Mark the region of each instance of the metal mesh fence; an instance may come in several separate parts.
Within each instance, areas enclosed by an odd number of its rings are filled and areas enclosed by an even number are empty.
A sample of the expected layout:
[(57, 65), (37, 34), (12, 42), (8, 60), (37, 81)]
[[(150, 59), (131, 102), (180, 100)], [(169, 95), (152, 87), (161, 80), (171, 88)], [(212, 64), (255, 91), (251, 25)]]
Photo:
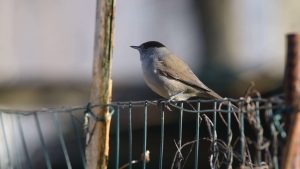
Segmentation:
[[(246, 97), (239, 99), (209, 100), (193, 100), (185, 102), (151, 101), (138, 101), (113, 103), (109, 105), (112, 117), (109, 168), (160, 168), (233, 168), (240, 166), (253, 168), (257, 166), (279, 169), (279, 161), (280, 143), (285, 136), (280, 116), (285, 107), (281, 99), (267, 99)], [(27, 111), (5, 110), (0, 111), (0, 143), (1, 153), (0, 164), (1, 168), (86, 168), (86, 162), (84, 154), (85, 140), (85, 134), (92, 130), (87, 128), (86, 119), (102, 121), (93, 114), (93, 106), (87, 106), (70, 108)]]
[(43, 168), (51, 169), (56, 168), (85, 168), (86, 164), (84, 156), (84, 141), (82, 124), (84, 115), (83, 114), (84, 108), (77, 107), (79, 108), (61, 109), (48, 109), (28, 111), (10, 110), (0, 110), (0, 147), (1, 151), (0, 158), (0, 168), (6, 169)]
[[(137, 102), (121, 103), (117, 104), (117, 109), (114, 120), (116, 121), (115, 145), (116, 149), (114, 162), (115, 162), (114, 168), (146, 168), (147, 165), (151, 168), (230, 168), (234, 166), (246, 166), (250, 167), (261, 166), (272, 168), (279, 168), (278, 153), (279, 147), (278, 138), (284, 137), (285, 134), (282, 128), (279, 116), (283, 109), (283, 103), (281, 102), (264, 99), (253, 99), (249, 97), (248, 99), (214, 101), (212, 100), (200, 100), (176, 103), (168, 102)], [(134, 125), (135, 125), (140, 134), (135, 134)], [(119, 155), (128, 152), (124, 159)], [(122, 118), (125, 124), (119, 123)], [(123, 132), (119, 130), (126, 128)], [(160, 122), (156, 122), (159, 118)]]

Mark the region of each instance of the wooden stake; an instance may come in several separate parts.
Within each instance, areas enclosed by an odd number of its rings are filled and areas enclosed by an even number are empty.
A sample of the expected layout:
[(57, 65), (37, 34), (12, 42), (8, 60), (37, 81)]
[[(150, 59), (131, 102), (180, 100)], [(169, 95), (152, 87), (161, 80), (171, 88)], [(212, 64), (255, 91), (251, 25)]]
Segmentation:
[(300, 169), (300, 35), (291, 34), (287, 36), (287, 57), (285, 75), (285, 90), (287, 102), (293, 108), (293, 112), (289, 115), (290, 119), (289, 129), (289, 133), (286, 147), (285, 148), (284, 156), (282, 162), (282, 169)]
[[(111, 102), (112, 83), (111, 76), (111, 64), (113, 44), (114, 30), (114, 16), (115, 0), (97, 0), (96, 11), (96, 21), (94, 49), (93, 72), (93, 78), (92, 82), (90, 100), (93, 105), (105, 105)], [(92, 118), (89, 121), (89, 132), (94, 128), (93, 133), (88, 133), (87, 134), (87, 145), (86, 149), (87, 169), (106, 169), (108, 164), (109, 150), (109, 139), (110, 125), (111, 119), (109, 113), (108, 107), (100, 107), (92, 110), (98, 117), (105, 117), (103, 121), (97, 121)]]

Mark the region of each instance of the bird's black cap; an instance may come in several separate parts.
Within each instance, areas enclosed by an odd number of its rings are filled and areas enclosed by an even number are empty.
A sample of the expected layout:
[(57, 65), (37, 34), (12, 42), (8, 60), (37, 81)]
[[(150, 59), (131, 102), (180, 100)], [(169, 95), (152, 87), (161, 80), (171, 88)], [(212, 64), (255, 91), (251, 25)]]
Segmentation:
[(158, 47), (159, 48), (160, 47), (164, 47), (166, 46), (161, 43), (156, 41), (149, 41), (144, 43), (140, 46), (143, 47), (145, 49), (149, 48)]

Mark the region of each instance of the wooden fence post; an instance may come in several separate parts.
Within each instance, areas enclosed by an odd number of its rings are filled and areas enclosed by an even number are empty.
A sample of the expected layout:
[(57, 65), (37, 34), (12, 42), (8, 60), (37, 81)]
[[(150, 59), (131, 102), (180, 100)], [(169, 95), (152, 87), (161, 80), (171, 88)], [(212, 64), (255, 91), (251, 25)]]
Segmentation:
[[(113, 45), (114, 26), (115, 4), (115, 0), (97, 0), (96, 9), (96, 19), (95, 30), (94, 49), (93, 72), (93, 77), (91, 89), (90, 102), (94, 105), (99, 105), (97, 104), (105, 105), (111, 102), (112, 83), (111, 76), (111, 64)], [(92, 110), (99, 117), (107, 117), (102, 121), (95, 121), (92, 117), (89, 121), (88, 127), (90, 132), (94, 128), (93, 133), (87, 133), (86, 143), (87, 143), (86, 149), (87, 169), (106, 169), (108, 164), (109, 148), (109, 139), (110, 125), (111, 119), (109, 113), (108, 107), (99, 107)]]
[(286, 100), (289, 105), (293, 108), (293, 112), (289, 112), (292, 113), (288, 115), (290, 123), (289, 126), (289, 133), (286, 147), (285, 148), (284, 156), (282, 160), (282, 169), (300, 169), (300, 35), (294, 34), (289, 34), (287, 37), (287, 55), (285, 75), (285, 86)]

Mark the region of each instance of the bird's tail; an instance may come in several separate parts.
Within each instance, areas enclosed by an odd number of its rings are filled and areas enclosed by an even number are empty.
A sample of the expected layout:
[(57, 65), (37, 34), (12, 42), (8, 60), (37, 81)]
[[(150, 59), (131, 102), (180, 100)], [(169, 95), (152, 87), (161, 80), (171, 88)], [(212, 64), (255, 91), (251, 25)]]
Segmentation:
[[(198, 93), (198, 97), (208, 99), (225, 99), (222, 97), (218, 94), (212, 90), (210, 90), (210, 91)], [(232, 103), (230, 104), (232, 111), (237, 112), (239, 111), (238, 107)], [(222, 105), (229, 106), (229, 102), (225, 100), (224, 101), (223, 103), (222, 101)]]
[(220, 99), (224, 98), (222, 97), (218, 94), (215, 92), (211, 90), (209, 91), (201, 92), (197, 93), (197, 96), (201, 98), (210, 99)]

